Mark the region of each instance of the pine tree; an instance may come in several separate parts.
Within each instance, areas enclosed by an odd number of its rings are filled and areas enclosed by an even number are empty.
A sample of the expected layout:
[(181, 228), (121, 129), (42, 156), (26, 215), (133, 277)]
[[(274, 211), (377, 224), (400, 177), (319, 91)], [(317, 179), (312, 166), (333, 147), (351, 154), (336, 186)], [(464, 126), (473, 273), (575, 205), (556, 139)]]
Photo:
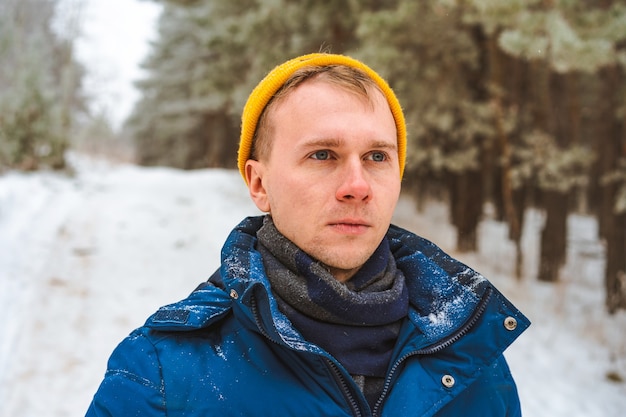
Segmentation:
[(625, 125), (626, 7), (619, 1), (588, 2), (583, 0), (436, 0), (428, 3), (409, 0), (378, 0), (335, 2), (280, 0), (161, 0), (166, 5), (160, 24), (160, 36), (146, 65), (150, 76), (139, 85), (144, 93), (131, 121), (144, 163), (186, 167), (233, 166), (240, 114), (249, 92), (271, 67), (296, 55), (323, 50), (348, 54), (364, 60), (389, 81), (402, 103), (408, 124), (409, 150), (405, 180), (407, 188), (448, 198), (451, 218), (458, 231), (458, 249), (476, 250), (477, 228), (485, 202), (493, 201), (498, 216), (509, 224), (509, 236), (518, 245), (517, 273), (521, 275), (521, 234), (526, 207), (536, 205), (546, 213), (538, 278), (555, 282), (565, 259), (567, 215), (581, 205), (572, 202), (588, 191), (587, 206), (597, 213), (607, 245), (607, 305), (609, 309), (624, 308), (624, 230), (622, 217), (626, 191), (622, 175), (625, 153)]
[(128, 125), (137, 143), (139, 162), (148, 165), (167, 165), (185, 168), (196, 168), (212, 166), (233, 167), (236, 159), (239, 118), (247, 97), (257, 82), (274, 66), (291, 57), (324, 49), (340, 52), (353, 45), (357, 3), (280, 0), (232, 0), (227, 2), (214, 0), (176, 1), (163, 1), (164, 9), (159, 24), (159, 37), (145, 66), (149, 73), (148, 78), (137, 85), (143, 93), (143, 98), (134, 110)]
[(485, 175), (481, 167), (484, 150), (490, 146), (494, 135), (494, 128), (489, 122), (491, 109), (486, 104), (486, 84), (480, 71), (482, 55), (480, 34), (462, 22), (462, 10), (449, 2), (418, 2), (403, 0), (396, 7), (369, 13), (362, 18), (359, 32), (361, 47), (356, 54), (381, 69), (382, 74), (389, 80), (403, 104), (409, 130), (409, 149), (406, 180), (410, 186), (424, 191), (428, 187), (446, 187), (451, 207), (451, 219), (457, 230), (457, 249), (469, 251), (477, 248), (476, 227), (481, 215), (485, 184)]
[(65, 167), (64, 153), (68, 146), (74, 110), (84, 109), (84, 100), (81, 96), (81, 80), (84, 70), (75, 60), (73, 54), (73, 39), (61, 37), (53, 28), (57, 4), (54, 0), (32, 1), (5, 0), (0, 6), (0, 55), (2, 62), (0, 69), (0, 167), (31, 170), (46, 167), (57, 169)]
[[(626, 287), (624, 283), (626, 222), (616, 205), (619, 200), (620, 181), (601, 180), (608, 177), (619, 178), (619, 159), (624, 157), (626, 147), (625, 126), (623, 114), (625, 91), (624, 66), (624, 43), (626, 39), (626, 7), (619, 1), (606, 1), (595, 4), (581, 1), (536, 2), (535, 7), (521, 10), (515, 19), (507, 18), (488, 7), (475, 8), (493, 17), (502, 30), (497, 41), (504, 52), (530, 63), (529, 69), (535, 88), (529, 84), (534, 102), (527, 115), (529, 124), (516, 147), (517, 163), (515, 169), (522, 182), (530, 182), (539, 188), (547, 218), (542, 237), (541, 260), (539, 279), (555, 281), (565, 257), (566, 216), (571, 208), (565, 203), (575, 189), (589, 188), (589, 204), (597, 212), (601, 233), (607, 244), (607, 268), (606, 273), (607, 305), (610, 311), (626, 307)], [(491, 2), (476, 0), (475, 5), (495, 5)]]

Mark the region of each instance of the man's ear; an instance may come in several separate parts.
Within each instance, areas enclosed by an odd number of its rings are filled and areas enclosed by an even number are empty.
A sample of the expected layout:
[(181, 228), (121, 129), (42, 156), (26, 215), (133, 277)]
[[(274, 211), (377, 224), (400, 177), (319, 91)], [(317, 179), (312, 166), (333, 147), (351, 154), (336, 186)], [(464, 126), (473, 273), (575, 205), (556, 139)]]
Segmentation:
[(250, 195), (258, 209), (264, 212), (270, 212), (270, 206), (266, 188), (263, 181), (264, 179), (265, 167), (263, 163), (255, 160), (248, 160), (245, 165), (245, 173)]

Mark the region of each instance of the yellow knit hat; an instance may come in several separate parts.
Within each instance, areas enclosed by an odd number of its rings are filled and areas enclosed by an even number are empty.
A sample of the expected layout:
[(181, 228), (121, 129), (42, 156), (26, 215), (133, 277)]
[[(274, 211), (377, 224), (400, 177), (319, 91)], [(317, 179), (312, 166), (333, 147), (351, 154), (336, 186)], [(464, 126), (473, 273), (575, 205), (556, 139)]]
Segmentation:
[(273, 96), (291, 76), (294, 72), (303, 67), (316, 66), (342, 65), (358, 69), (366, 73), (380, 88), (387, 100), (396, 124), (398, 145), (398, 154), (400, 170), (400, 176), (402, 177), (404, 170), (406, 155), (406, 129), (404, 116), (398, 100), (386, 81), (370, 68), (361, 62), (347, 56), (323, 53), (314, 53), (292, 59), (274, 68), (255, 88), (250, 95), (242, 113), (242, 120), (240, 141), (238, 155), (238, 168), (245, 181), (245, 164), (249, 158), (258, 121), (264, 109)]

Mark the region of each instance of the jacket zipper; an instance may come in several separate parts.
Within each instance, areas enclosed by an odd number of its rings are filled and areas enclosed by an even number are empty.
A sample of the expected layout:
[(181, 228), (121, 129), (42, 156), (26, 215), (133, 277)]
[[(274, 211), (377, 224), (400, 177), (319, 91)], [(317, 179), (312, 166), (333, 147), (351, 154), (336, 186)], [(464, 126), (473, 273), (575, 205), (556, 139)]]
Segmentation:
[(257, 305), (255, 297), (251, 297), (251, 307), (255, 322), (256, 326), (259, 330), (263, 336), (272, 342), (279, 345), (284, 346), (285, 344), (271, 337), (267, 332), (262, 324), (260, 317), (259, 317)]
[[(343, 375), (335, 363), (329, 358), (324, 358), (327, 365), (333, 375), (345, 398), (351, 410), (354, 417), (362, 417), (362, 414), (356, 401)], [(271, 337), (265, 329), (259, 316), (256, 300), (254, 297), (251, 297), (251, 307), (256, 325), (262, 335), (270, 341), (281, 346), (286, 346), (283, 342), (278, 341)]]
[[(461, 328), (444, 340), (436, 344), (426, 348), (415, 350), (404, 355), (395, 362), (388, 375), (382, 393), (373, 410), (372, 415), (375, 417), (379, 415), (379, 410), (389, 390), (395, 373), (401, 364), (410, 357), (417, 355), (425, 355), (434, 354), (448, 347), (457, 341), (467, 333), (473, 327), (483, 314), (485, 310), (493, 292), (492, 288), (488, 287), (472, 316)], [(341, 390), (355, 417), (361, 417), (362, 413), (343, 375), (335, 363), (328, 358), (325, 358), (326, 363), (333, 374)], [(256, 300), (253, 296), (251, 299), (251, 307), (256, 325), (263, 336), (274, 343), (284, 346), (285, 344), (274, 339), (269, 335), (262, 324), (257, 307)]]
[(344, 377), (339, 369), (335, 363), (326, 357), (326, 361), (338, 384), (343, 393), (346, 400), (352, 411), (352, 414), (356, 417), (361, 417), (362, 414), (358, 405)]
[(434, 354), (448, 347), (457, 341), (466, 334), (473, 327), (483, 314), (485, 310), (493, 292), (492, 288), (488, 287), (472, 316), (461, 328), (444, 340), (436, 344), (429, 347), (409, 352), (404, 355), (395, 362), (388, 375), (382, 393), (375, 406), (373, 412), (374, 417), (378, 416), (380, 408), (390, 388), (392, 379), (400, 364), (409, 358), (416, 355), (425, 355)]

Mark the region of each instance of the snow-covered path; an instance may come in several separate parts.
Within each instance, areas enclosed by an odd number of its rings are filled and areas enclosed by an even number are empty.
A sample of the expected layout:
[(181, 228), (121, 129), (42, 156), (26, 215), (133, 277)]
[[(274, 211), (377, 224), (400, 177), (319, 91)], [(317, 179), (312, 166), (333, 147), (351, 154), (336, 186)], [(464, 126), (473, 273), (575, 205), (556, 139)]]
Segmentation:
[[(77, 175), (70, 177), (47, 173), (26, 174), (10, 173), (0, 177), (0, 308), (3, 313), (3, 326), (0, 332), (0, 417), (82, 416), (104, 373), (107, 357), (118, 342), (159, 306), (183, 298), (218, 266), (220, 248), (231, 228), (247, 215), (258, 215), (237, 172), (222, 170), (184, 172), (170, 169), (112, 165), (76, 158)], [(507, 353), (521, 392), (526, 417), (626, 416), (626, 383), (610, 380), (626, 377), (626, 314), (607, 318), (602, 309), (601, 247), (593, 240), (593, 224), (587, 218), (573, 218), (572, 258), (566, 269), (564, 282), (554, 287), (527, 279), (519, 284), (509, 277), (513, 250), (505, 239), (505, 230), (498, 223), (485, 221), (481, 228), (481, 252), (460, 258), (486, 275), (533, 320), (533, 325)], [(434, 204), (418, 215), (410, 200), (402, 199), (395, 221), (451, 249), (454, 231), (447, 225), (443, 206)], [(532, 249), (535, 238), (531, 228), (524, 245)], [(528, 227), (537, 227), (541, 220), (537, 214)], [(526, 264), (531, 270), (533, 260), (530, 256)]]

